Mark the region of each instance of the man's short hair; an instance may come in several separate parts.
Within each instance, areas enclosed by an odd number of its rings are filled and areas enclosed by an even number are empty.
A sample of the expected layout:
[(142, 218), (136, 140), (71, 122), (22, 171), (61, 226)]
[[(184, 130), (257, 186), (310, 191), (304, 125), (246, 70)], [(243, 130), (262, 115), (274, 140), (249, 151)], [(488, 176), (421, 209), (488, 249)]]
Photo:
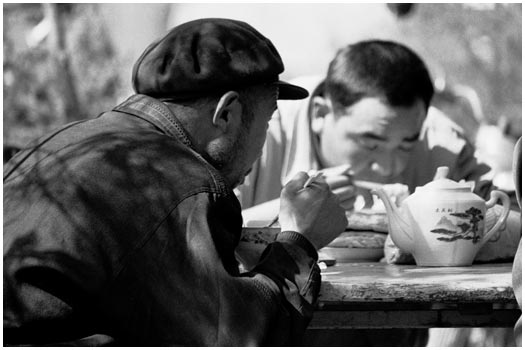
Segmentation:
[(365, 97), (373, 97), (384, 96), (391, 106), (412, 106), (418, 98), (423, 101), (427, 110), (434, 92), (434, 87), (427, 68), (419, 56), (406, 46), (391, 41), (375, 40), (368, 40), (349, 45), (340, 49), (330, 63), (325, 84), (325, 92), (331, 100), (336, 111), (340, 111), (352, 105)]

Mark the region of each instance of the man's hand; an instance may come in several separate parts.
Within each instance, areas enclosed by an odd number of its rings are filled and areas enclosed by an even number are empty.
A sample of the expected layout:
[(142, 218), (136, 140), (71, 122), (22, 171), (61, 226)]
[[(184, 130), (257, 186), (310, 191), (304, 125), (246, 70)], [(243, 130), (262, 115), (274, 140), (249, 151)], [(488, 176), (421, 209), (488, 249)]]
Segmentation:
[(344, 165), (331, 168), (323, 169), (325, 178), (331, 189), (340, 198), (342, 206), (348, 211), (353, 210), (356, 198), (361, 195), (364, 203), (363, 208), (384, 208), (381, 201), (375, 201), (369, 190), (377, 187), (381, 187), (395, 203), (399, 206), (403, 200), (409, 196), (409, 190), (407, 185), (399, 183), (383, 184), (355, 179), (349, 166)]
[(307, 173), (301, 172), (295, 176), (286, 184), (281, 192), (280, 212), (279, 219), (282, 231), (295, 231), (301, 233), (313, 244), (316, 249), (322, 248), (345, 230), (347, 223), (345, 212), (338, 197), (331, 191), (326, 181), (321, 177), (308, 186), (303, 188), (308, 178)]
[(322, 170), (326, 181), (332, 191), (336, 194), (340, 201), (341, 205), (345, 210), (349, 211), (354, 209), (354, 205), (357, 195), (363, 195), (372, 198), (368, 191), (364, 193), (353, 185), (353, 178), (351, 174), (350, 168), (348, 165), (336, 166), (338, 167), (327, 168)]

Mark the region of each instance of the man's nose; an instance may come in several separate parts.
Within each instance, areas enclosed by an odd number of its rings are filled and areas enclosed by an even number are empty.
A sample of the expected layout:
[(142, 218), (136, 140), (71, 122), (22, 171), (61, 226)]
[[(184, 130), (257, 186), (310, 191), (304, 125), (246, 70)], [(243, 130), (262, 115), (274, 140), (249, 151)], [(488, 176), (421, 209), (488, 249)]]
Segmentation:
[(397, 158), (393, 152), (386, 150), (382, 150), (380, 153), (376, 154), (374, 161), (371, 165), (371, 170), (375, 172), (379, 175), (385, 177), (389, 177), (393, 175), (396, 169)]

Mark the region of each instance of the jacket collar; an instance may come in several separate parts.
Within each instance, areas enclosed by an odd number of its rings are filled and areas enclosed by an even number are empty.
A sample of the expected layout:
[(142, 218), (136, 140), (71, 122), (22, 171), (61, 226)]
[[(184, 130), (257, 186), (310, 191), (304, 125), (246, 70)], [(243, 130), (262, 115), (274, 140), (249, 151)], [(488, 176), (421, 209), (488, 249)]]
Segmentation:
[(158, 100), (149, 96), (140, 94), (130, 96), (126, 101), (112, 109), (115, 111), (131, 114), (147, 121), (151, 123), (168, 135), (176, 138), (182, 141), (187, 146), (195, 150), (188, 135), (179, 121), (176, 117), (166, 105)]

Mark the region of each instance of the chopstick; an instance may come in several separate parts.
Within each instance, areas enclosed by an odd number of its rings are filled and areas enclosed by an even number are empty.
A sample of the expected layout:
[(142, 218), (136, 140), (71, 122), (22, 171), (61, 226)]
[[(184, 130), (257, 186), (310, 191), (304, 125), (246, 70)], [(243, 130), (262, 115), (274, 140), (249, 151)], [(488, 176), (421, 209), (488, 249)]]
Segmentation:
[[(321, 171), (316, 171), (316, 173), (310, 176), (309, 177), (306, 181), (303, 186), (303, 189), (305, 189), (309, 186), (314, 182), (323, 176), (323, 172)], [(269, 227), (270, 227), (274, 225), (279, 219), (279, 215), (278, 215), (266, 226)]]
[(270, 227), (277, 223), (279, 219), (279, 215), (278, 215), (265, 227)]
[(368, 181), (360, 180), (356, 180), (353, 175), (349, 174), (340, 174), (336, 180), (332, 180), (332, 184), (331, 185), (332, 189), (336, 189), (344, 186), (348, 186), (348, 185), (363, 189), (370, 190), (379, 188), (385, 184)]

